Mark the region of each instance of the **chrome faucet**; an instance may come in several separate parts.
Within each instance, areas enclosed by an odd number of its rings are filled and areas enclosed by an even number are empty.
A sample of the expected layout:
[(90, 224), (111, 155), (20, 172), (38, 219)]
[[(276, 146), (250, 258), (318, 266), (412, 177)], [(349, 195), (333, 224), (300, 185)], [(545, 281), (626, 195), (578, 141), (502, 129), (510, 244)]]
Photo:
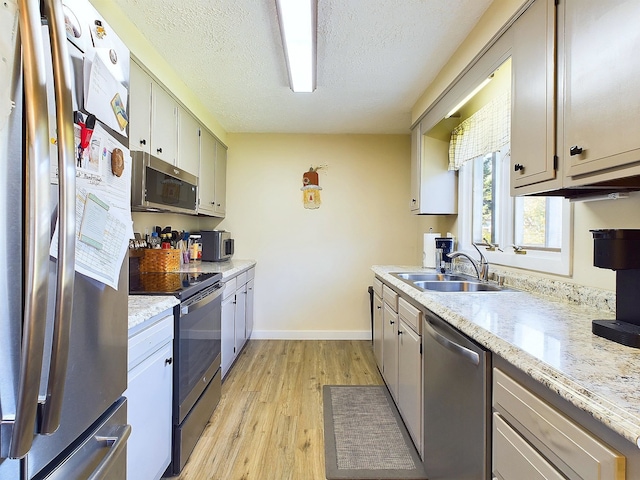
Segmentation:
[(474, 268), (476, 272), (477, 276), (480, 281), (488, 281), (489, 277), (489, 264), (484, 256), (480, 250), (474, 242), (473, 245), (476, 250), (477, 250), (480, 256), (480, 260), (477, 261), (464, 252), (455, 251), (448, 254), (447, 256), (451, 259), (462, 256), (468, 259)]

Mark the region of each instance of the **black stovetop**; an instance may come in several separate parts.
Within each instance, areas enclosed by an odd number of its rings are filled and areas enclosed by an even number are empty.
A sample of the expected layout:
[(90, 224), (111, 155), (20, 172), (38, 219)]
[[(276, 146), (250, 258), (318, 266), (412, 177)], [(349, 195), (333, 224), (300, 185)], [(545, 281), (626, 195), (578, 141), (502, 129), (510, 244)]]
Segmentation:
[(182, 300), (190, 297), (202, 290), (220, 281), (222, 277), (222, 273), (193, 273), (171, 272), (151, 272), (149, 273), (134, 273), (130, 274), (129, 283), (129, 294), (134, 295), (172, 295)]

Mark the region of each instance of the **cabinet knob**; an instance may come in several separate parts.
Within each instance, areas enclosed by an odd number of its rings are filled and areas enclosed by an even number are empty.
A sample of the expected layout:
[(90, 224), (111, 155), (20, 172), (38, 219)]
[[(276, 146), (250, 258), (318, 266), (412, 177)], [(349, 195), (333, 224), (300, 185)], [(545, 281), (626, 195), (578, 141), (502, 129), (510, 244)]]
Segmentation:
[(160, 147), (161, 148), (157, 148), (157, 153), (162, 153), (162, 148)]
[(570, 147), (570, 155), (573, 156), (583, 153), (583, 148), (577, 145), (575, 146)]
[(514, 165), (514, 171), (516, 172), (520, 171), (524, 172), (524, 165), (518, 163)]
[(165, 359), (165, 365), (171, 365), (173, 361), (172, 357)]
[(215, 201), (213, 201), (209, 203), (213, 204), (211, 205), (215, 205)]
[(390, 323), (392, 326), (395, 322), (394, 321), (390, 321)]
[(377, 309), (381, 309), (381, 306), (377, 306)]
[(141, 145), (146, 145), (146, 139), (141, 139), (140, 142)]
[(400, 335), (404, 333), (403, 331), (398, 330), (398, 335)]

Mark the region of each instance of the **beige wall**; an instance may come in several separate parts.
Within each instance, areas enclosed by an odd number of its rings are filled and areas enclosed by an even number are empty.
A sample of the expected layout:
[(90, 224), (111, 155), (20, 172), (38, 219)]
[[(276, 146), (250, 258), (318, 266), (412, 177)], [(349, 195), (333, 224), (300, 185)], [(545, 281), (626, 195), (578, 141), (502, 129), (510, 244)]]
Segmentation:
[[(371, 265), (392, 263), (415, 264), (418, 257), (416, 242), (417, 219), (410, 214), (408, 206), (410, 163), (410, 139), (408, 135), (300, 135), (278, 134), (228, 134), (227, 218), (219, 225), (235, 235), (236, 258), (256, 259), (255, 328), (257, 336), (287, 338), (367, 338), (370, 330), (369, 298), (366, 290), (372, 281)], [(323, 205), (318, 210), (306, 210), (302, 202), (302, 175), (310, 166), (325, 165), (329, 168), (318, 173)]]

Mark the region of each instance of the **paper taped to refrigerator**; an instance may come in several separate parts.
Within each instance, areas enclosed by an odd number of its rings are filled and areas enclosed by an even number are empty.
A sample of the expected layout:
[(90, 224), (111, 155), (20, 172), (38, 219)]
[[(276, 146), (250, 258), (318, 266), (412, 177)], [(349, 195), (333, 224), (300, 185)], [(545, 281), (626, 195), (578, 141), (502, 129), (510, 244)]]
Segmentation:
[[(121, 266), (127, 252), (129, 239), (134, 237), (130, 205), (131, 161), (129, 150), (112, 137), (97, 124), (91, 140), (91, 149), (95, 155), (93, 161), (83, 162), (83, 167), (76, 167), (76, 255), (75, 270), (80, 273), (117, 289)], [(111, 170), (111, 154), (116, 147), (122, 151), (125, 165), (120, 177), (116, 176)], [(50, 255), (57, 259), (58, 241), (58, 224), (51, 244)]]
[(93, 114), (100, 120), (115, 131), (127, 136), (126, 127), (128, 120), (126, 113), (128, 94), (127, 88), (114, 76), (97, 51), (91, 60), (85, 58), (84, 64), (85, 76), (85, 110)]

